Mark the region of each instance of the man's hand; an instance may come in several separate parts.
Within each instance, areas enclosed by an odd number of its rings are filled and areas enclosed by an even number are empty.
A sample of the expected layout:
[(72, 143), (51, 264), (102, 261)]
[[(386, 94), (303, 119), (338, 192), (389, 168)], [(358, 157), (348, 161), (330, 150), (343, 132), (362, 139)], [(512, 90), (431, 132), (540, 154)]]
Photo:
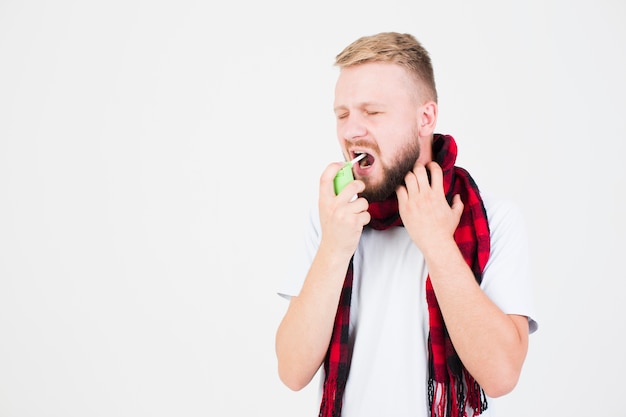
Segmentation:
[[(399, 207), (399, 212), (404, 225), (413, 241), (426, 256), (430, 251), (435, 250), (442, 244), (454, 239), (454, 232), (459, 223), (463, 209), (463, 205), (459, 195), (455, 195), (451, 207), (446, 200), (443, 185), (443, 174), (439, 165), (432, 160), (425, 166), (418, 162), (414, 165), (414, 169), (405, 176), (405, 186), (399, 186), (396, 191)], [(431, 180), (429, 184), (426, 167), (430, 172)]]
[(369, 223), (371, 217), (367, 210), (369, 205), (366, 199), (360, 198), (354, 200), (354, 196), (365, 189), (365, 184), (359, 180), (352, 181), (336, 196), (334, 192), (333, 180), (338, 171), (344, 166), (340, 163), (331, 163), (324, 171), (320, 179), (319, 209), (322, 232), (322, 239), (327, 246), (336, 252), (351, 256), (356, 249), (364, 226)]

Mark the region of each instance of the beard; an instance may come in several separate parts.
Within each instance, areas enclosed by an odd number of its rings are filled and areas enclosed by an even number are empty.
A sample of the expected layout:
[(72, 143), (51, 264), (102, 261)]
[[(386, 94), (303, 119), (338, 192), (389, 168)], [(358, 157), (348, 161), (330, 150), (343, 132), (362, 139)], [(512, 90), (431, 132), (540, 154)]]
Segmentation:
[(382, 181), (378, 184), (371, 184), (367, 178), (362, 178), (366, 186), (364, 191), (360, 193), (360, 197), (364, 197), (369, 202), (376, 202), (383, 201), (390, 197), (396, 191), (397, 187), (404, 184), (404, 179), (407, 173), (413, 170), (415, 163), (420, 155), (420, 147), (417, 135), (413, 135), (414, 139), (398, 152), (394, 162), (389, 166), (383, 165), (383, 176)]

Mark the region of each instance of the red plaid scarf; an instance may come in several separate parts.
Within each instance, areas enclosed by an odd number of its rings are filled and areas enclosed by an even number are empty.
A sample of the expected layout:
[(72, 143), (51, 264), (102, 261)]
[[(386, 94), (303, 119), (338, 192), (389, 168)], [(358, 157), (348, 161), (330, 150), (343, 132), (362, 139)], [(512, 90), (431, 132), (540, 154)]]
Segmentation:
[[(482, 389), (462, 364), (451, 342), (431, 284), (430, 276), (426, 281), (426, 296), (428, 305), (430, 332), (428, 341), (429, 361), (429, 375), (428, 394), (431, 416), (463, 417), (467, 415), (465, 411), (467, 406), (474, 410), (474, 415), (480, 415), (487, 407), (486, 398)], [(457, 153), (457, 146), (452, 136), (436, 134), (433, 140), (433, 159), (442, 167), (445, 195), (450, 204), (455, 194), (460, 194), (464, 207), (460, 222), (454, 234), (455, 239), (465, 260), (471, 268), (478, 283), (482, 282), (482, 274), (490, 253), (490, 237), (487, 217), (479, 191), (474, 181), (467, 171), (455, 165)], [(340, 417), (343, 395), (348, 376), (350, 361), (348, 342), (349, 321), (353, 273), (353, 265), (351, 259), (347, 272), (340, 298), (333, 331), (328, 351), (324, 362), (325, 376), (319, 417)], [(396, 226), (403, 226), (398, 210), (398, 203), (394, 193), (390, 199), (379, 203), (370, 203), (369, 209), (372, 219), (368, 226), (378, 230), (383, 230)]]

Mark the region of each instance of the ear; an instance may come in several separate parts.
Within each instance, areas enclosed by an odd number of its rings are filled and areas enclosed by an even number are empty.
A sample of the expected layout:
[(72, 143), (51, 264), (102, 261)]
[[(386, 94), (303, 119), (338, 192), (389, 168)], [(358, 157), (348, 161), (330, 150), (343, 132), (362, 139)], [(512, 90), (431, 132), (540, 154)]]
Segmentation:
[(432, 136), (435, 130), (437, 119), (438, 111), (438, 107), (436, 102), (432, 101), (428, 101), (422, 105), (419, 109), (418, 120), (419, 126), (419, 135), (424, 137), (428, 137)]

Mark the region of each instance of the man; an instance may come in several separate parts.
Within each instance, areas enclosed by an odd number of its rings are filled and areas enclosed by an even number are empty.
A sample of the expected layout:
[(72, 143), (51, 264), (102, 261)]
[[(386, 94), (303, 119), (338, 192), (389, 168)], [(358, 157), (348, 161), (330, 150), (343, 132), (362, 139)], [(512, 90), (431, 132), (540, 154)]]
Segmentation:
[(320, 416), (429, 416), (493, 415), (489, 399), (509, 393), (517, 383), (528, 349), (528, 335), (537, 328), (532, 309), (527, 242), (520, 213), (512, 204), (480, 192), (468, 172), (454, 165), (457, 145), (451, 136), (434, 133), (438, 112), (436, 88), (429, 54), (412, 35), (397, 33), (383, 33), (358, 39), (338, 55), (335, 63), (341, 70), (336, 84), (334, 108), (338, 141), (347, 161), (365, 152), (366, 156), (352, 167), (355, 179), (336, 195), (332, 181), (344, 163), (331, 163), (321, 175), (318, 208), (313, 211), (302, 269), (291, 277), (278, 292), (291, 300), (276, 335), (279, 378), (292, 390), (305, 388), (322, 366)]

